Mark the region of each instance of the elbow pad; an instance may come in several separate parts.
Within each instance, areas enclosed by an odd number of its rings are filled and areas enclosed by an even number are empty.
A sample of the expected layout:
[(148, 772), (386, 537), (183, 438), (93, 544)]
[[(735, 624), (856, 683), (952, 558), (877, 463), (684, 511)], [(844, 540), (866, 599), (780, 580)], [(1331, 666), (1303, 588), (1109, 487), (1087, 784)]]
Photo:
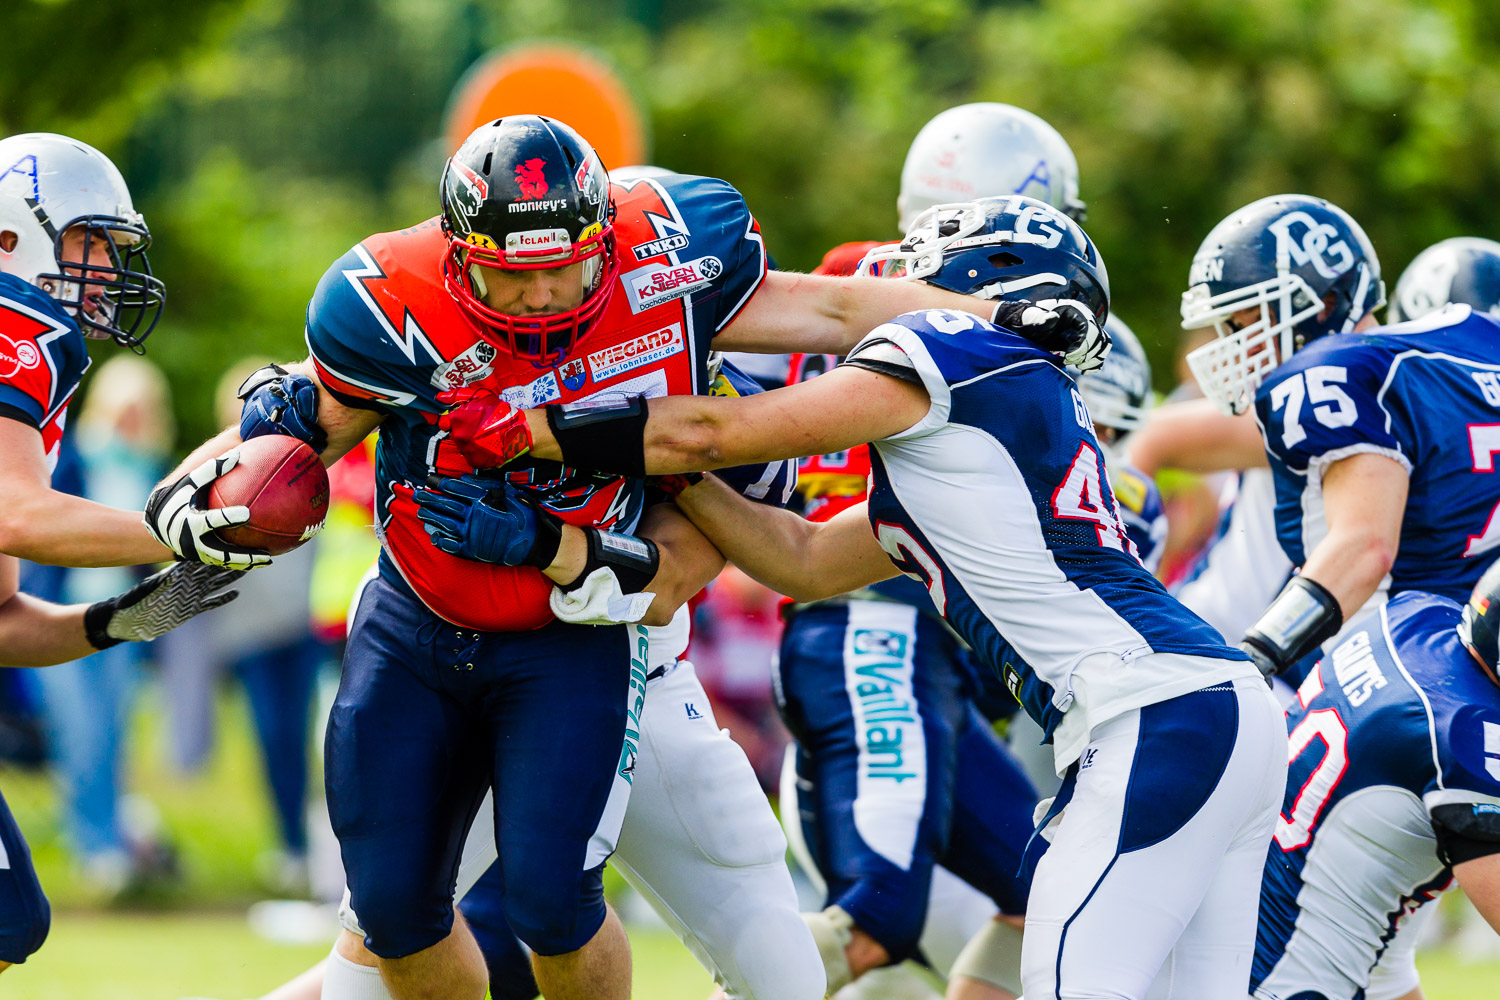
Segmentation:
[(1340, 606), (1330, 591), (1315, 581), (1300, 575), (1292, 578), (1255, 624), (1246, 633), (1241, 646), (1250, 655), (1263, 674), (1268, 677), (1280, 674), (1342, 628), (1343, 616)]

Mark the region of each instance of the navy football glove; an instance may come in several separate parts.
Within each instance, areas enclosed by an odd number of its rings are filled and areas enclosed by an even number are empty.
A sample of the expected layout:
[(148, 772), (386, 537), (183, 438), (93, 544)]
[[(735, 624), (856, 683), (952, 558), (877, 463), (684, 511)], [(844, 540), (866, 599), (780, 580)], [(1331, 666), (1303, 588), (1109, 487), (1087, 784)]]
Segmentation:
[(543, 569), (554, 561), (561, 539), (561, 522), (552, 514), (537, 510), (505, 482), (468, 475), (456, 478), (429, 477), (429, 487), (413, 490), (413, 497), (419, 508), (418, 515), (435, 547), (459, 558), (511, 566), (531, 565)]
[(305, 375), (290, 373), (279, 365), (272, 364), (258, 369), (245, 379), (236, 394), (243, 402), (239, 437), (244, 440), (268, 434), (282, 434), (297, 438), (321, 453), (327, 445), (326, 433), (317, 421), (318, 399), (316, 384)]

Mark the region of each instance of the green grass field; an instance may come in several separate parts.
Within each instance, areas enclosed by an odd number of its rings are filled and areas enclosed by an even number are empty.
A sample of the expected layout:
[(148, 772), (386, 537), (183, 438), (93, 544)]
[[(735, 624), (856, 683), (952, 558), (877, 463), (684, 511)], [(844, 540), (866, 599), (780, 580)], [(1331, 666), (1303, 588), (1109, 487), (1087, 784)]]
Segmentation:
[[(45, 948), (29, 962), (0, 976), (0, 998), (7, 1000), (179, 1000), (188, 996), (240, 1000), (261, 995), (326, 956), (328, 945), (290, 946), (271, 943), (252, 934), (244, 915), (245, 906), (263, 895), (255, 875), (255, 859), (272, 845), (272, 826), (242, 699), (234, 692), (221, 699), (219, 750), (204, 773), (186, 778), (172, 774), (160, 753), (159, 710), (149, 687), (137, 711), (130, 765), (130, 789), (146, 794), (160, 809), (166, 829), (179, 849), (185, 876), (180, 886), (147, 898), (150, 909), (100, 911), (90, 907), (90, 893), (71, 868), (58, 821), (57, 802), (49, 780), (43, 775), (0, 773), (0, 785), (33, 846), (39, 874), (54, 904), (53, 928)], [(635, 964), (635, 996), (647, 1000), (704, 1000), (712, 982), (681, 945), (664, 930), (630, 928)], [(1500, 997), (1500, 963), (1464, 965), (1451, 955), (1437, 951), (1422, 956), (1424, 987), (1428, 1000), (1493, 1000)]]

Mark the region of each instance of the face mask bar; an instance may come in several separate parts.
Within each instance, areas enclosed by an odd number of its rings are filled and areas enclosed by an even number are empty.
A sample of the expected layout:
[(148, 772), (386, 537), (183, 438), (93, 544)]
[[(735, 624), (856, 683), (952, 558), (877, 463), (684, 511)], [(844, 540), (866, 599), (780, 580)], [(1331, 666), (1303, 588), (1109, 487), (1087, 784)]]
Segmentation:
[[(111, 340), (138, 353), (144, 353), (143, 342), (158, 323), (165, 300), (165, 284), (151, 273), (147, 252), (151, 236), (144, 224), (113, 216), (85, 216), (74, 220), (54, 237), (54, 256), (58, 263), (59, 272), (38, 274), (36, 281), (74, 316), (86, 338)], [(65, 233), (82, 226), (84, 233), (81, 262), (63, 259)], [(108, 263), (90, 262), (102, 243)]]
[[(600, 232), (575, 243), (564, 253), (552, 248), (541, 251), (504, 251), (483, 247), (452, 237), (444, 261), (444, 283), (450, 294), (478, 325), (485, 340), (515, 357), (541, 365), (555, 363), (568, 354), (610, 303), (619, 268), (612, 225), (606, 225)], [(574, 263), (585, 263), (583, 281), (587, 289), (583, 302), (575, 309), (545, 316), (520, 317), (502, 313), (483, 303), (483, 269), (510, 270), (538, 270), (569, 266)]]
[[(1186, 360), (1205, 396), (1213, 401), (1227, 416), (1246, 412), (1253, 404), (1255, 391), (1265, 376), (1293, 352), (1295, 327), (1322, 312), (1323, 303), (1299, 275), (1285, 273), (1261, 282), (1214, 296), (1207, 295), (1207, 286), (1195, 286), (1184, 293), (1181, 310), (1183, 328), (1190, 330), (1213, 326), (1218, 338), (1188, 353)], [(1259, 307), (1259, 320), (1233, 331), (1225, 321), (1240, 311)]]
[(856, 276), (876, 276), (909, 280), (920, 280), (936, 273), (942, 268), (944, 251), (959, 241), (978, 232), (985, 225), (985, 214), (981, 206), (974, 203), (950, 203), (934, 206), (918, 216), (901, 242), (874, 248), (867, 253), (856, 270)]

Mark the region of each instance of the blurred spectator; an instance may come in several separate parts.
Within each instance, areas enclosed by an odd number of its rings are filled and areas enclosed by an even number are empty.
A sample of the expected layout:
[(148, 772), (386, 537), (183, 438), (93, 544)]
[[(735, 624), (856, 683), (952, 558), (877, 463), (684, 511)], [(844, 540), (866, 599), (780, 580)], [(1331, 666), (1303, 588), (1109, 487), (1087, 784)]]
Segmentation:
[[(124, 737), (146, 647), (136, 643), (124, 643), (85, 658), (34, 672), (41, 692), (48, 749), (62, 786), (65, 828), (86, 879), (94, 889), (112, 896), (133, 882), (173, 873), (173, 858), (168, 848), (127, 834), (120, 809)], [(164, 472), (164, 462), (174, 434), (168, 384), (158, 368), (142, 358), (122, 354), (103, 364), (94, 376), (72, 437), (77, 446), (79, 475), (71, 485), (89, 499), (123, 509), (141, 509), (152, 486)], [(139, 568), (68, 569), (58, 582), (55, 567), (33, 578), (34, 585), (56, 589), (63, 603), (90, 603), (125, 590), (142, 574)], [(62, 461), (53, 483), (60, 489), (69, 489), (70, 474)]]
[[(217, 678), (226, 670), (238, 678), (245, 689), (269, 787), (278, 833), (278, 848), (261, 859), (260, 874), (268, 887), (280, 892), (302, 892), (306, 890), (308, 842), (304, 812), (309, 776), (309, 722), (317, 672), (330, 657), (328, 648), (313, 632), (310, 615), (310, 590), (317, 540), (276, 558), (269, 567), (253, 571), (236, 583), (241, 598), (231, 604), (197, 617), (159, 643), (169, 705), (173, 758), (184, 771), (199, 768), (213, 745), (214, 694)], [(245, 376), (263, 364), (260, 359), (247, 359), (231, 367), (220, 380), (215, 396), (220, 424), (238, 424), (241, 404), (235, 393)]]

